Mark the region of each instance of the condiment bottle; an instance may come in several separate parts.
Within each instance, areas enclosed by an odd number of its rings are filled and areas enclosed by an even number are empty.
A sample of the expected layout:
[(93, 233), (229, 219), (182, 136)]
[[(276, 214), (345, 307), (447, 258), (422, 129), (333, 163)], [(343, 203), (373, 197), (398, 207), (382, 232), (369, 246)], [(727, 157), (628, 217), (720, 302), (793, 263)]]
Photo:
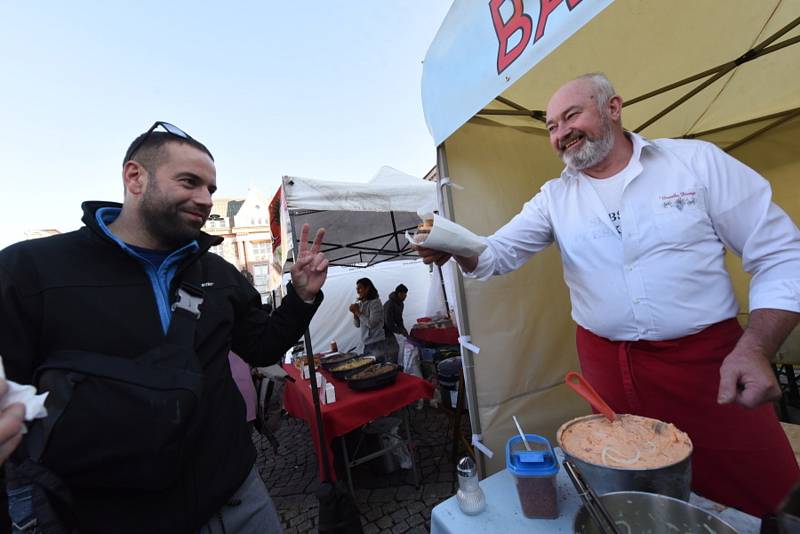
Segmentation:
[(462, 512), (468, 515), (474, 515), (478, 514), (484, 510), (486, 505), (485, 495), (479, 485), (478, 480), (475, 462), (469, 457), (465, 456), (457, 463), (457, 469), (459, 488), (456, 494), (457, 501)]

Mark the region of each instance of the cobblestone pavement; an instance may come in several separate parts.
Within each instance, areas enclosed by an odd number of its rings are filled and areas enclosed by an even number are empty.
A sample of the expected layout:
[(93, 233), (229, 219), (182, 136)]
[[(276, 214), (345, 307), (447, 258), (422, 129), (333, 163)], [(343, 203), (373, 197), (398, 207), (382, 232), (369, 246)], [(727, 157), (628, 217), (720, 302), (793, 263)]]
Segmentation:
[[(399, 470), (388, 475), (383, 472), (384, 461), (381, 457), (353, 469), (353, 480), (356, 502), (360, 510), (365, 534), (427, 533), (430, 529), (430, 516), (433, 506), (455, 494), (456, 484), (454, 466), (451, 462), (449, 425), (447, 415), (427, 405), (421, 410), (410, 410), (412, 437), (420, 473), (420, 486), (415, 488), (412, 470)], [(314, 493), (318, 485), (316, 455), (307, 426), (302, 420), (287, 417), (277, 435), (280, 445), (277, 457), (267, 441), (254, 432), (254, 440), (258, 453), (256, 464), (280, 515), (286, 534), (316, 533), (318, 504)], [(468, 419), (465, 414), (463, 427), (469, 436)]]

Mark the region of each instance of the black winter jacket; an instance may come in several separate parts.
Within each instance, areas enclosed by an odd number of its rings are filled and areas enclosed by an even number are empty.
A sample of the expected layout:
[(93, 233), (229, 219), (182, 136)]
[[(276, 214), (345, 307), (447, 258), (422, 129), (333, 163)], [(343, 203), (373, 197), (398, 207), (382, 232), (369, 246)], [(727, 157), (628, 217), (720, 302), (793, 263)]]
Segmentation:
[(404, 302), (398, 299), (395, 292), (391, 292), (388, 299), (384, 304), (384, 310), (385, 332), (387, 339), (394, 339), (393, 333), (408, 336), (408, 332), (405, 327), (403, 320)]
[[(152, 492), (72, 488), (81, 533), (167, 533), (194, 532), (220, 508), (244, 481), (254, 463), (255, 452), (246, 422), (244, 403), (230, 372), (227, 354), (231, 349), (252, 365), (265, 366), (275, 363), (302, 335), (322, 299), (321, 292), (313, 304), (304, 303), (289, 285), (288, 295), (270, 317), (261, 308), (259, 295), (232, 264), (206, 250), (222, 240), (203, 233), (197, 240), (201, 250), (181, 262), (169, 293), (172, 300), (188, 264), (199, 260), (205, 272), (205, 299), (195, 333), (195, 349), (204, 373), (203, 394), (197, 416), (202, 423), (178, 481), (166, 491)], [(141, 264), (103, 233), (95, 219), (95, 210), (113, 203), (85, 202), (83, 221), (87, 226), (70, 233), (18, 243), (0, 251), (0, 351), (9, 379), (29, 384), (33, 373), (53, 350), (84, 350), (132, 358), (161, 343), (165, 338), (152, 286)]]

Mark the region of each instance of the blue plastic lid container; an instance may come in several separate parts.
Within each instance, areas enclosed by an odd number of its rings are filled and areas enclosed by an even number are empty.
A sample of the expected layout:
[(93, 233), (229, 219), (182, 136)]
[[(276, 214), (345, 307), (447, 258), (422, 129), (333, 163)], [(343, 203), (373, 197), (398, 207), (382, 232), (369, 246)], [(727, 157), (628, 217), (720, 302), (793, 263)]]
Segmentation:
[(559, 515), (556, 476), (559, 470), (559, 465), (551, 445), (547, 439), (541, 436), (532, 434), (526, 434), (526, 439), (532, 451), (526, 450), (521, 436), (517, 435), (509, 439), (506, 446), (507, 469), (516, 479), (516, 484), (521, 508), (524, 516), (533, 519), (556, 519)]
[(526, 434), (526, 439), (533, 450), (529, 451), (525, 450), (524, 444), (521, 436), (516, 435), (507, 440), (506, 451), (507, 470), (518, 477), (552, 477), (559, 472), (559, 464), (549, 440), (542, 436), (531, 434)]

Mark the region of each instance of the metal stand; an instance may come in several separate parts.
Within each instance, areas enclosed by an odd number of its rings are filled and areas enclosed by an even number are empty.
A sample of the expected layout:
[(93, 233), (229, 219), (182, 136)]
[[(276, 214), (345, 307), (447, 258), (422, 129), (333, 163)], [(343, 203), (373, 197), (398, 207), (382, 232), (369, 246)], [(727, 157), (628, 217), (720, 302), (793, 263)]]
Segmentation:
[(415, 485), (418, 489), (420, 485), (420, 475), (415, 456), (416, 452), (410, 447), (411, 441), (411, 434), (408, 411), (410, 404), (402, 409), (402, 425), (405, 430), (405, 439), (401, 439), (398, 443), (383, 448), (373, 453), (362, 456), (358, 456), (358, 452), (362, 445), (364, 439), (362, 434), (352, 454), (356, 457), (351, 460), (347, 448), (345, 436), (341, 437), (342, 452), (347, 478), (348, 488), (352, 494), (354, 490), (351, 471), (352, 468), (382, 456), (386, 454), (390, 454), (393, 450), (402, 446), (409, 446)]

